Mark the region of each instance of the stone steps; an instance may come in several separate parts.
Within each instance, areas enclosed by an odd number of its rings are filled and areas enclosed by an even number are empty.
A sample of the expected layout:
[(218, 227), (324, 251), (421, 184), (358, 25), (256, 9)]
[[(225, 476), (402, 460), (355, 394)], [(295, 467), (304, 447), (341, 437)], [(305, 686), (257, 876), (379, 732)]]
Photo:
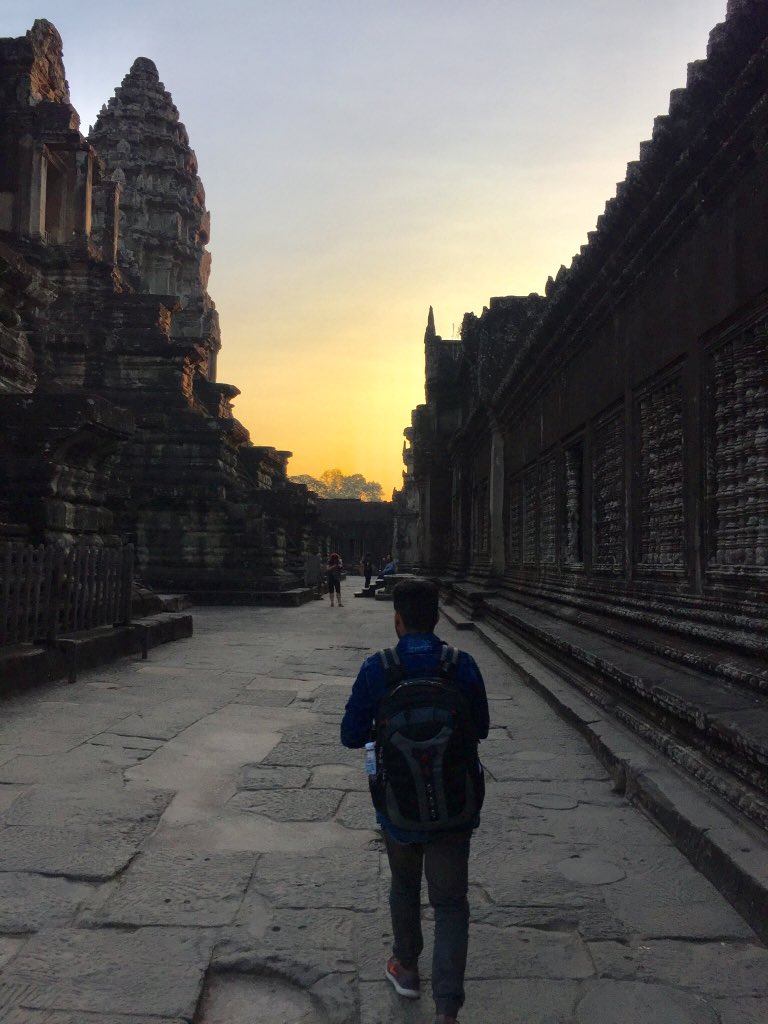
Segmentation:
[(460, 588), (454, 587), (455, 606), (469, 612), (467, 620), (478, 617), (534, 654), (606, 712), (615, 717), (762, 828), (768, 830), (768, 696), (762, 686), (762, 667), (747, 656), (683, 642), (646, 628), (628, 630), (605, 614), (601, 624), (588, 615), (563, 614), (562, 607), (540, 601), (516, 601), (489, 590), (482, 599), (477, 592), (462, 596)]

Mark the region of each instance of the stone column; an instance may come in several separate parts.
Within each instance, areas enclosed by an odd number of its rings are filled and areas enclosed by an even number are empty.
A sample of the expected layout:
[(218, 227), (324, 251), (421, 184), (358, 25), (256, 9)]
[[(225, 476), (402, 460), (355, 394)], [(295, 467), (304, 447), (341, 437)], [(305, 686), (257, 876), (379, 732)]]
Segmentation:
[(503, 516), (505, 478), (504, 455), (504, 444), (502, 432), (497, 425), (492, 425), (490, 472), (490, 492), (489, 496), (490, 516), (490, 544), (491, 566), (493, 573), (499, 575), (503, 574), (505, 567)]
[(45, 210), (46, 176), (47, 164), (43, 154), (43, 145), (34, 141), (30, 135), (21, 140), (19, 148), (19, 167), (17, 185), (17, 229), (20, 237), (39, 239), (44, 234), (45, 224)]
[(79, 150), (75, 156), (74, 213), (73, 236), (79, 240), (86, 240), (90, 237), (92, 220), (92, 177), (93, 163), (92, 152), (88, 150)]

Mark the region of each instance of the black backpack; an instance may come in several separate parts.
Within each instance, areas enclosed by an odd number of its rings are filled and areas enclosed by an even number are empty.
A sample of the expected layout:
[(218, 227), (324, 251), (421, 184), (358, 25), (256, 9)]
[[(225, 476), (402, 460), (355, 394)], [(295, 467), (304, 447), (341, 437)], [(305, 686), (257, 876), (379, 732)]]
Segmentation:
[(385, 674), (387, 689), (376, 714), (375, 725), (377, 773), (368, 780), (374, 805), (396, 827), (411, 831), (439, 831), (472, 828), (484, 799), (484, 777), (478, 754), (477, 731), (468, 702), (454, 681), (459, 651), (444, 644), (438, 666), (426, 672), (407, 676), (394, 649), (379, 651)]

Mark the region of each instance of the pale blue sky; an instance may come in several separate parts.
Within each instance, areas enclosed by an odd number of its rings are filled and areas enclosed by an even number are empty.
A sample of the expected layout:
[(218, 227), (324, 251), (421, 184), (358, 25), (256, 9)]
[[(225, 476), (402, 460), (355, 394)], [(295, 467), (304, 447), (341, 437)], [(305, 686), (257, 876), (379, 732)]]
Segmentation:
[(235, 410), (257, 442), (294, 450), (291, 471), (317, 474), (334, 465), (381, 481), (388, 492), (399, 479), (402, 432), (413, 406), (423, 400), (423, 334), (428, 306), (434, 304), (438, 330), (449, 338), (468, 309), (479, 313), (491, 295), (541, 292), (548, 275), (569, 264), (651, 130), (654, 116), (667, 112), (670, 90), (685, 85), (686, 63), (704, 56), (709, 30), (725, 16), (726, 0), (380, 0), (201, 1), (197, 0), (58, 0), (47, 9), (24, 0), (4, 0), (0, 14), (1, 35), (22, 35), (37, 17), (47, 17), (60, 30), (73, 102), (86, 130), (138, 55), (152, 58), (188, 129), (211, 210), (213, 269), (210, 291), (220, 311), (223, 339), (219, 376), (243, 390)]

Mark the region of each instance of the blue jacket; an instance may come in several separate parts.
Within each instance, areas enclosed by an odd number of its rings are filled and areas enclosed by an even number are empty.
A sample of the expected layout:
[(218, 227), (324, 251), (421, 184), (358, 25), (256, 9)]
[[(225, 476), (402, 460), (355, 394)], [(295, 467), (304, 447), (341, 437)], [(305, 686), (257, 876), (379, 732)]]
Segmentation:
[[(386, 690), (386, 678), (380, 658), (377, 654), (367, 658), (363, 663), (353, 686), (341, 724), (340, 737), (343, 745), (350, 748), (362, 748), (372, 737), (372, 729), (376, 713)], [(454, 680), (468, 701), (474, 717), (479, 739), (487, 738), (489, 729), (489, 714), (485, 687), (479, 668), (470, 654), (460, 650)], [(408, 633), (401, 638), (396, 649), (406, 675), (438, 667), (443, 643), (434, 633)], [(393, 826), (384, 815), (376, 811), (378, 823), (399, 842), (427, 842), (434, 834), (425, 832), (406, 832)]]

